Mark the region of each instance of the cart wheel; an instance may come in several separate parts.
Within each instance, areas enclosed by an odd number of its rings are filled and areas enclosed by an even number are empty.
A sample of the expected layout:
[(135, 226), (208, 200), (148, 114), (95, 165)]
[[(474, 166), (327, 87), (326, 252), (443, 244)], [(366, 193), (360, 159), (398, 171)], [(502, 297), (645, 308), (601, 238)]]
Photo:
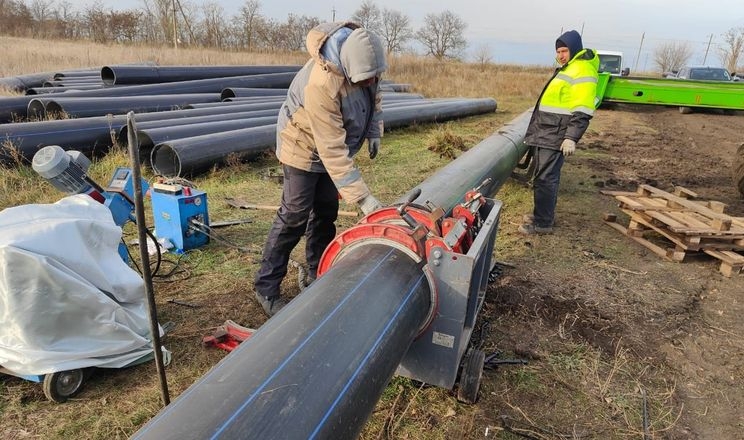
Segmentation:
[(461, 372), (457, 397), (458, 401), (469, 404), (476, 403), (484, 366), (485, 354), (483, 351), (470, 349), (466, 355), (466, 359)]
[(57, 372), (45, 375), (43, 382), (43, 390), (46, 397), (50, 400), (57, 403), (62, 403), (79, 391), (84, 381), (84, 372), (81, 368), (73, 370)]

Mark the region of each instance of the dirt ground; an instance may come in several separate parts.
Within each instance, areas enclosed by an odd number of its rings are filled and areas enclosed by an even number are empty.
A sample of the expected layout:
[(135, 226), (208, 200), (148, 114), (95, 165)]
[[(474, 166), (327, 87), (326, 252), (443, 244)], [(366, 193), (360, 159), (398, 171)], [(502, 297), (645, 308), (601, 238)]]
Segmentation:
[(510, 212), (499, 236), (512, 258), (487, 298), (482, 316), (492, 325), (484, 346), (531, 362), (527, 367), (500, 366), (495, 372), (486, 371), (478, 412), (484, 423), (472, 431), (474, 438), (488, 437), (489, 429), (511, 439), (505, 431), (529, 438), (615, 438), (744, 439), (744, 273), (727, 278), (718, 273), (719, 262), (709, 257), (686, 257), (682, 264), (664, 260), (601, 222), (603, 212), (621, 213), (612, 197), (599, 194), (600, 189), (634, 191), (640, 183), (670, 191), (678, 184), (698, 193), (699, 198), (727, 203), (726, 214), (744, 217), (744, 201), (733, 186), (730, 169), (735, 150), (744, 140), (744, 116), (710, 112), (681, 115), (676, 108), (617, 106), (599, 110), (580, 146), (581, 151), (565, 164), (557, 215), (557, 227), (554, 235), (524, 239), (514, 232), (522, 213)]

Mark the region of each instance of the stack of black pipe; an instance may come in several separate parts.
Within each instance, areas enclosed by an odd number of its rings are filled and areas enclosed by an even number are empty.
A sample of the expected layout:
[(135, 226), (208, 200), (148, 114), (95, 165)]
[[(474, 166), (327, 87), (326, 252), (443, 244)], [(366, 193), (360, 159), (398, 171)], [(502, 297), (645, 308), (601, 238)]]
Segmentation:
[[(247, 159), (275, 146), (277, 113), (294, 76), (301, 66), (183, 66), (116, 65), (95, 69), (85, 69), (0, 79), (0, 87), (26, 92), (24, 96), (0, 97), (0, 163), (13, 164), (29, 161), (42, 146), (55, 145), (92, 155), (104, 153), (117, 142), (126, 142), (125, 113), (135, 111), (141, 157), (159, 174), (167, 176), (193, 175), (209, 169), (233, 154)], [(497, 103), (492, 99), (428, 99), (410, 92), (410, 85), (385, 81), (381, 84), (385, 127), (389, 129), (427, 122), (437, 122), (495, 111)]]

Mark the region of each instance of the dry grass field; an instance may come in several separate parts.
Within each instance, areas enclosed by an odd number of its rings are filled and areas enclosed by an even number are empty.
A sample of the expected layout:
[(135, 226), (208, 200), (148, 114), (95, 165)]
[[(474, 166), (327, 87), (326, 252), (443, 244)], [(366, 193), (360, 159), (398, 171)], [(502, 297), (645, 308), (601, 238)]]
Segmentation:
[[(503, 274), (491, 285), (480, 318), (476, 341), (487, 354), (498, 353), (500, 359), (524, 359), (528, 365), (503, 365), (485, 371), (478, 403), (461, 405), (452, 392), (401, 378), (393, 378), (361, 433), (362, 439), (735, 439), (744, 431), (744, 325), (742, 321), (744, 276), (722, 277), (714, 261), (702, 257), (681, 263), (665, 261), (602, 223), (602, 212), (618, 212), (613, 199), (598, 193), (601, 188), (632, 190), (643, 182), (665, 189), (681, 184), (707, 198), (725, 202), (732, 215), (744, 216), (744, 205), (726, 172), (744, 131), (744, 117), (715, 114), (679, 115), (676, 109), (631, 107), (599, 111), (576, 154), (567, 161), (562, 179), (556, 234), (527, 239), (515, 233), (522, 215), (531, 209), (531, 190), (518, 179), (507, 182), (496, 197), (505, 203), (494, 258), (504, 264)], [(166, 371), (172, 399), (176, 397), (227, 354), (200, 346), (201, 338), (228, 318), (255, 329), (266, 320), (253, 298), (252, 279), (273, 212), (235, 210), (223, 202), (225, 197), (240, 197), (258, 204), (277, 204), (282, 188), (265, 176), (278, 162), (269, 154), (251, 163), (236, 163), (194, 178), (194, 184), (208, 193), (212, 221), (249, 217), (253, 222), (220, 230), (221, 239), (182, 257), (174, 273), (155, 284), (159, 320), (177, 324), (164, 342), (174, 357)], [(496, 113), (440, 124), (426, 124), (385, 133), (381, 155), (373, 161), (361, 156), (357, 161), (367, 182), (382, 202), (392, 202), (450, 160), (431, 150), (451, 143), (472, 147), (533, 104), (550, 72), (550, 68), (444, 63), (414, 57), (392, 58), (388, 77), (428, 97), (494, 97), (499, 104)], [(153, 363), (120, 370), (97, 370), (79, 395), (62, 405), (46, 401), (39, 385), (9, 376), (0, 376), (0, 439), (127, 439), (160, 409), (159, 391)], [(265, 55), (181, 49), (115, 46), (0, 38), (4, 59), (0, 76), (141, 61), (155, 61), (162, 65), (284, 64), (305, 62), (304, 54)], [(52, 203), (62, 196), (27, 167), (0, 169), (0, 209), (27, 203)], [(90, 175), (99, 182), (108, 179), (115, 167), (127, 165), (128, 158), (120, 149), (95, 162)], [(300, 293), (295, 279), (288, 275), (283, 290), (290, 297)], [(354, 219), (339, 218), (339, 230), (354, 225)], [(174, 304), (172, 298), (193, 304), (195, 308)], [(124, 230), (127, 242), (135, 237), (134, 230)]]

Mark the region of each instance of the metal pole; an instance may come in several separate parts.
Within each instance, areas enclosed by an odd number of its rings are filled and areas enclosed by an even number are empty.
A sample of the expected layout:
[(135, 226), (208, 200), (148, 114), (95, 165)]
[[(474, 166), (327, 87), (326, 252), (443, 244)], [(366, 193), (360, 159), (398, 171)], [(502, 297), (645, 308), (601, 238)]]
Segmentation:
[(178, 49), (177, 38), (177, 26), (176, 5), (176, 0), (172, 0), (173, 23), (173, 39), (174, 49)]
[(637, 70), (638, 65), (641, 51), (643, 44), (643, 43), (645, 36), (645, 31), (642, 35), (640, 43), (633, 70), (634, 70), (635, 73)]
[(145, 284), (150, 324), (150, 329), (156, 366), (161, 388), (161, 397), (165, 407), (169, 404), (170, 400), (161, 346), (160, 331), (157, 315), (147, 244), (146, 226), (141, 178), (139, 153), (134, 116), (134, 112), (128, 112), (127, 117), (127, 124), (129, 132), (129, 141), (128, 146), (132, 172), (134, 194), (133, 194), (141, 260), (143, 277)]
[(709, 52), (710, 46), (712, 42), (713, 34), (711, 34), (707, 46), (705, 53), (703, 63), (701, 64), (705, 65), (707, 60), (707, 57)]

